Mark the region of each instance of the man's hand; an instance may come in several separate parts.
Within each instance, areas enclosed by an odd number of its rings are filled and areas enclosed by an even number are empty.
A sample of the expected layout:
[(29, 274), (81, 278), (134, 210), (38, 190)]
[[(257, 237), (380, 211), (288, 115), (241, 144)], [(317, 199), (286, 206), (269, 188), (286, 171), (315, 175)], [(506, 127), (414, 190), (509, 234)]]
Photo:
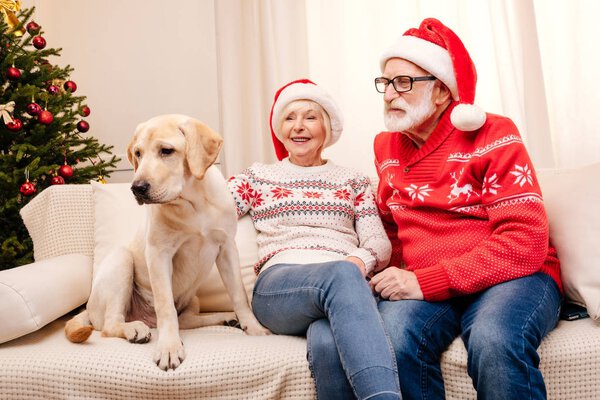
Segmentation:
[(423, 300), (424, 297), (415, 274), (412, 272), (394, 267), (390, 267), (375, 275), (370, 281), (370, 285), (373, 290), (379, 294), (381, 298), (394, 301), (411, 299), (416, 300)]
[(363, 261), (359, 258), (354, 256), (350, 256), (346, 257), (346, 261), (348, 261), (354, 263), (360, 271), (364, 279), (365, 276), (366, 278), (366, 266)]

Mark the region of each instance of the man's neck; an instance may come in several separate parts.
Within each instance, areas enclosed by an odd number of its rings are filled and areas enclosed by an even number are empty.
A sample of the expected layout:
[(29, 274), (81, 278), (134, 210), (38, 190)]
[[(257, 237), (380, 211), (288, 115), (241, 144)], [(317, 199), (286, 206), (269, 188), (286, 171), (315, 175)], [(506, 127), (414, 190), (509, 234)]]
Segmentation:
[(448, 107), (452, 103), (450, 102), (439, 106), (433, 114), (419, 125), (401, 132), (411, 139), (417, 148), (421, 148), (427, 140), (435, 130), (444, 112)]

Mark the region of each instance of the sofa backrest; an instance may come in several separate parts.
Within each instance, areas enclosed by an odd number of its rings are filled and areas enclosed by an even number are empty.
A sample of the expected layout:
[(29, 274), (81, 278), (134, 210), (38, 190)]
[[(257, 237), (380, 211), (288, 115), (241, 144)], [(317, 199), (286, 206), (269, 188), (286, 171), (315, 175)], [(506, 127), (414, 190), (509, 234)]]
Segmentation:
[[(68, 254), (80, 254), (93, 257), (94, 273), (103, 258), (116, 246), (127, 246), (145, 215), (145, 206), (138, 206), (127, 183), (103, 184), (94, 182), (86, 185), (58, 185), (47, 188), (21, 210), (22, 217), (33, 241), (35, 261), (40, 261)], [(248, 215), (239, 220), (235, 239), (238, 249), (242, 280), (250, 299), (256, 277), (253, 270), (254, 265), (258, 260), (256, 233), (251, 219)], [(217, 311), (232, 311), (233, 307), (216, 268), (213, 268), (204, 281), (199, 294), (201, 310), (208, 312)]]
[(93, 256), (94, 246), (94, 203), (91, 186), (87, 184), (75, 184), (71, 185), (59, 185), (51, 186), (40, 193), (20, 210), (22, 218), (34, 244), (34, 257), (37, 262), (54, 257), (69, 254), (80, 254)]

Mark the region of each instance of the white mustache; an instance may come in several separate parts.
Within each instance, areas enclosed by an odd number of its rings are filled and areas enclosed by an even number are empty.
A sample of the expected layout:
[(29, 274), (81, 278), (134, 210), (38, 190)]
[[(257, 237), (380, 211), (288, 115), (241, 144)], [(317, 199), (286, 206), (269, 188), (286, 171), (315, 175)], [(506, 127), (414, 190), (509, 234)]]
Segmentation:
[(404, 98), (400, 97), (399, 97), (389, 102), (387, 108), (388, 110), (392, 108), (404, 110), (405, 111), (410, 108), (410, 107)]

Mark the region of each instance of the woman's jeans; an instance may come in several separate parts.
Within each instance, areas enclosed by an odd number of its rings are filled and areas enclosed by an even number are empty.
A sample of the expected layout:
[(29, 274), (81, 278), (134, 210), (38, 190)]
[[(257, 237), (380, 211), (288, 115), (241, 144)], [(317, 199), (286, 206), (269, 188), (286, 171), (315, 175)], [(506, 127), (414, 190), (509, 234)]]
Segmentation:
[(315, 380), (318, 399), (401, 399), (394, 354), (384, 330), (374, 297), (367, 283), (356, 266), (346, 260), (313, 264), (277, 264), (260, 273), (255, 285), (252, 303), (254, 313), (260, 322), (276, 334), (307, 336), (308, 359)]
[(557, 325), (561, 300), (561, 295), (553, 279), (544, 273), (537, 274), (499, 284), (475, 295), (441, 302), (432, 302), (409, 300), (379, 302), (379, 310), (395, 350), (403, 399), (445, 399), (445, 394), (440, 362), (440, 356), (459, 333), (468, 352), (468, 370), (479, 399), (546, 399), (546, 392), (543, 377), (538, 368), (540, 359), (536, 351), (544, 336)]

